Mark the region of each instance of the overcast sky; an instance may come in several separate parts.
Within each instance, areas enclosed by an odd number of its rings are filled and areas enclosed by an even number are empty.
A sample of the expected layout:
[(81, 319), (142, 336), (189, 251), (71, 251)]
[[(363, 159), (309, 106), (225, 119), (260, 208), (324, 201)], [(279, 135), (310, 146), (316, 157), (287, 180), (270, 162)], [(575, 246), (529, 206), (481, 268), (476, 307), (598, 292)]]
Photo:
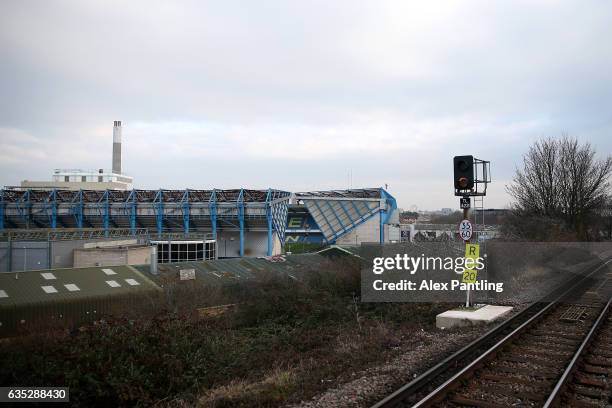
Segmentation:
[(348, 188), (352, 172), (352, 188), (388, 186), (401, 207), (425, 209), (459, 206), (452, 192), (452, 156), (467, 153), (491, 161), (493, 180), (486, 202), (487, 207), (504, 207), (510, 202), (504, 188), (529, 145), (542, 136), (557, 136), (564, 132), (590, 142), (602, 153), (612, 152), (612, 2), (498, 1), (407, 2), (361, 1), (127, 1), (1, 1), (0, 6), (0, 185), (14, 185), (23, 180), (48, 180), (54, 168), (111, 168), (112, 121), (123, 120), (123, 169), (135, 178), (136, 188), (278, 188), (293, 191)]

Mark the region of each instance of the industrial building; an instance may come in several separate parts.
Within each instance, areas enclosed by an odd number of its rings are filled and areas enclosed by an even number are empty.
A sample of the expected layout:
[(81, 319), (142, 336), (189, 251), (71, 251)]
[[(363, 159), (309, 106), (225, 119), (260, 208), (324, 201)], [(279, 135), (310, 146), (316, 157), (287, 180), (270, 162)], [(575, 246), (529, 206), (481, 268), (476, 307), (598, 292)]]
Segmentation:
[[(148, 230), (139, 228), (132, 232), (128, 229), (111, 229), (107, 231), (96, 229), (54, 229), (5, 230), (0, 232), (0, 272), (37, 270), (92, 265), (102, 266), (146, 263), (150, 262), (150, 250), (137, 249), (149, 244)], [(94, 252), (97, 249), (104, 249), (104, 256)], [(142, 257), (144, 252), (149, 252), (147, 261), (147, 256)]]
[[(199, 289), (240, 284), (268, 279), (272, 276), (290, 280), (301, 280), (309, 271), (316, 270), (334, 260), (330, 257), (314, 253), (309, 254), (237, 259), (224, 259), (159, 265), (158, 270), (153, 274), (150, 265), (53, 269), (0, 274), (0, 338), (17, 334), (24, 331), (55, 327), (72, 327), (86, 322), (131, 314), (136, 318), (154, 314), (167, 307), (169, 298), (177, 288), (192, 288)], [(210, 301), (205, 298), (188, 299), (190, 308), (195, 308)], [(175, 288), (168, 291), (168, 286)]]
[[(0, 190), (0, 230), (63, 229), (98, 229), (108, 237), (112, 229), (124, 229), (134, 235), (142, 228), (147, 230), (150, 241), (158, 245), (161, 254), (168, 253), (191, 252), (191, 244), (196, 245), (195, 254), (199, 252), (197, 245), (201, 244), (203, 252), (219, 257), (258, 256), (280, 254), (284, 240), (288, 203), (291, 193), (278, 190), (252, 190), (246, 189), (224, 190), (134, 190), (127, 191), (109, 190), (81, 190), (77, 191), (63, 190), (9, 189)], [(194, 232), (206, 235), (195, 239), (189, 238)], [(204, 257), (186, 259), (179, 257), (174, 260), (195, 260), (208, 259)], [(175, 235), (168, 239), (168, 234)]]
[(61, 269), (0, 274), (0, 337), (17, 333), (22, 330), (28, 330), (49, 327), (71, 327), (78, 324), (116, 314), (153, 312), (162, 305), (163, 290), (143, 273), (130, 266), (119, 266), (110, 268), (91, 268)]
[[(399, 217), (395, 199), (382, 188), (302, 192), (293, 195), (294, 204), (290, 206), (291, 192), (273, 189), (221, 189), (149, 190), (133, 189), (133, 179), (122, 172), (122, 121), (115, 121), (113, 128), (112, 171), (56, 170), (50, 182), (24, 181), (17, 187), (6, 187), (0, 191), (0, 271), (8, 271), (89, 265), (135, 264), (153, 257), (160, 263), (166, 263), (249, 256), (269, 256), (281, 254), (285, 243), (310, 243), (316, 247), (331, 244), (358, 245), (364, 242), (399, 242)], [(146, 253), (143, 245), (156, 246), (156, 253)], [(128, 244), (119, 238), (137, 238)], [(80, 231), (86, 235), (75, 238)], [(100, 244), (108, 239), (108, 246)]]
[(121, 155), (122, 137), (122, 126), (121, 121), (114, 121), (113, 132), (112, 170), (99, 169), (95, 170), (71, 169), (55, 169), (50, 181), (34, 181), (26, 180), (22, 181), (20, 187), (23, 189), (35, 189), (84, 190), (131, 190), (133, 187), (133, 178), (122, 173)]
[[(399, 241), (399, 217), (395, 199), (382, 188), (306, 192), (294, 194), (295, 204), (289, 205), (291, 193), (275, 189), (195, 190), (50, 190), (7, 188), (0, 190), (0, 271), (8, 271), (89, 265), (112, 265), (113, 259), (133, 259), (125, 263), (132, 264), (143, 255), (135, 256), (136, 245), (157, 245), (157, 261), (162, 263), (249, 256), (269, 256), (281, 254), (285, 243), (307, 242), (320, 244), (359, 245), (365, 242), (387, 243)], [(99, 242), (110, 239), (110, 244), (101, 250)], [(138, 238), (136, 242), (125, 243), (126, 238)], [(75, 265), (75, 249), (80, 257)]]

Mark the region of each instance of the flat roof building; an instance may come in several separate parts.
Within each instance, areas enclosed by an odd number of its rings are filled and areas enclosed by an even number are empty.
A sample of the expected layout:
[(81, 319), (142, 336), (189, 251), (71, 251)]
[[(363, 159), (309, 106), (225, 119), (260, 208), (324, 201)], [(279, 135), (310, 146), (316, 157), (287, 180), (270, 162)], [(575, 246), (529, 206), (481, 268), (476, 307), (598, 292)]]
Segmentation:
[(21, 182), (20, 187), (26, 189), (51, 189), (74, 190), (131, 190), (133, 187), (133, 178), (122, 173), (121, 153), (122, 139), (122, 130), (121, 121), (114, 121), (113, 132), (112, 167), (112, 171), (102, 169), (96, 170), (70, 169), (55, 169), (50, 181), (35, 181), (25, 180)]

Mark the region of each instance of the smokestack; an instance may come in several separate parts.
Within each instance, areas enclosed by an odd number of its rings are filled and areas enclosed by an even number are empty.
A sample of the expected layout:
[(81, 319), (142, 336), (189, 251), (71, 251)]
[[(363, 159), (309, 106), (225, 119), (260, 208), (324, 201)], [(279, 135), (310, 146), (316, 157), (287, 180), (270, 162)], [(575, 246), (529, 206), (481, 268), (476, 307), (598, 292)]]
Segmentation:
[(113, 134), (113, 144), (112, 167), (112, 173), (121, 174), (121, 142), (122, 134), (121, 121), (114, 121)]

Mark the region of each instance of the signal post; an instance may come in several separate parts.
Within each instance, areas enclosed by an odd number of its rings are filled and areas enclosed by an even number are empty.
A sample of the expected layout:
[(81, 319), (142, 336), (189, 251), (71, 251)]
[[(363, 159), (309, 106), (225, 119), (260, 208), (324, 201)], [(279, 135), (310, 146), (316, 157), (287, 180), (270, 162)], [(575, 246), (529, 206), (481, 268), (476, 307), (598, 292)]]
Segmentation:
[[(469, 211), (471, 207), (471, 197), (476, 196), (485, 196), (488, 183), (490, 182), (490, 162), (474, 158), (471, 154), (462, 156), (455, 156), (453, 159), (455, 196), (460, 196), (460, 207), (463, 211), (463, 219), (459, 225), (459, 235), (465, 241), (466, 247), (465, 255), (466, 259), (479, 251), (478, 243), (471, 245), (471, 241), (473, 234), (473, 227), (469, 220)], [(472, 269), (463, 272), (462, 282), (467, 283), (475, 283), (476, 279), (476, 271)], [(468, 288), (466, 296), (466, 307), (471, 306), (470, 292)]]
[[(463, 211), (464, 218), (459, 225), (459, 235), (465, 242), (465, 258), (477, 259), (480, 255), (479, 243), (471, 243), (473, 234), (472, 224), (469, 220), (469, 210), (471, 206), (471, 197), (482, 197), (486, 195), (487, 184), (491, 182), (490, 175), (490, 162), (474, 158), (473, 156), (457, 156), (453, 158), (454, 174), (454, 181), (455, 195), (460, 197), (460, 207)], [(475, 322), (482, 323), (490, 323), (500, 318), (511, 311), (513, 307), (503, 306), (484, 305), (476, 309), (454, 310), (446, 311), (436, 316), (436, 327), (441, 328), (468, 326)], [(462, 283), (477, 283), (477, 269), (467, 270), (463, 272)], [(471, 306), (470, 293), (468, 289), (466, 307)]]

